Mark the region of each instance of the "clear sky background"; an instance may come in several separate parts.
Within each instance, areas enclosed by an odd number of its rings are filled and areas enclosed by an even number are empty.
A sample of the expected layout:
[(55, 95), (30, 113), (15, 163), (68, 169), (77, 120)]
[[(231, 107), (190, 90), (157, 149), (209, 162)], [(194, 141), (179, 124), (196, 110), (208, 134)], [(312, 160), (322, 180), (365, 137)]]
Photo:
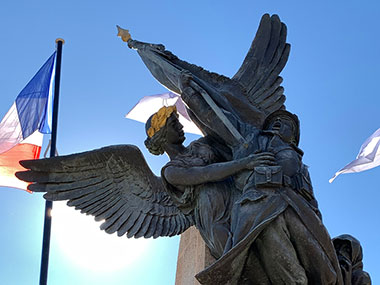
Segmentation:
[[(168, 1), (15, 1), (0, 2), (0, 117), (6, 113), (18, 94), (54, 50), (56, 37), (64, 38), (60, 102), (57, 147), (60, 155), (74, 153), (109, 145), (130, 143), (140, 147), (156, 175), (167, 160), (165, 156), (155, 157), (146, 151), (143, 142), (145, 138), (144, 124), (123, 118), (141, 97), (166, 92), (165, 88), (155, 81), (135, 51), (130, 50), (116, 35), (116, 24), (129, 29), (134, 39), (163, 44), (182, 59), (227, 76), (233, 76), (242, 62), (254, 36), (263, 13), (278, 14), (288, 28), (288, 41), (291, 45), (290, 59), (283, 72), (287, 109), (297, 114), (301, 121), (301, 148), (305, 151), (304, 163), (310, 166), (310, 172), (324, 222), (332, 237), (346, 232), (361, 240), (364, 252), (364, 267), (371, 275), (373, 284), (380, 284), (379, 256), (380, 252), (379, 185), (380, 167), (357, 174), (343, 174), (330, 185), (328, 181), (336, 171), (355, 158), (362, 143), (380, 126), (379, 113), (380, 40), (379, 33), (380, 4), (376, 0), (366, 1)], [(152, 240), (132, 240), (110, 236), (101, 231), (91, 217), (86, 217), (61, 204), (54, 203), (49, 274), (49, 284), (174, 284), (179, 237)], [(39, 279), (40, 256), (42, 239), (44, 203), (42, 196), (8, 188), (0, 188), (1, 207), (0, 262), (0, 284), (37, 284)], [(198, 137), (189, 135), (187, 143)]]

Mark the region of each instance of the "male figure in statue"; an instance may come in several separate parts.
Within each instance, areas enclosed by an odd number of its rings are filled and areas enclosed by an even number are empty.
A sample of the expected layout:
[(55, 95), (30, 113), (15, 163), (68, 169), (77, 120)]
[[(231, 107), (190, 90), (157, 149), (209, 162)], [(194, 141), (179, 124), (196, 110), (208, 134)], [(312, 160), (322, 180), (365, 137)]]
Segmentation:
[[(298, 148), (299, 138), (299, 120), (296, 116), (284, 110), (278, 110), (267, 117), (263, 125), (263, 130), (240, 120), (224, 109), (226, 115), (246, 140), (248, 146), (237, 144), (230, 144), (228, 139), (223, 142), (231, 149), (233, 159), (238, 159), (254, 153), (265, 153), (274, 157), (275, 165), (260, 165), (251, 170), (242, 170), (234, 175), (234, 182), (239, 194), (235, 197), (231, 214), (231, 226), (232, 240), (226, 243), (225, 256), (213, 266), (220, 264), (230, 256), (241, 260), (241, 265), (238, 269), (234, 267), (234, 272), (241, 271), (241, 276), (236, 277), (239, 283), (256, 284), (264, 284), (268, 283), (279, 284), (283, 282), (287, 284), (306, 284), (310, 283), (331, 284), (339, 283), (340, 269), (336, 258), (335, 251), (327, 231), (321, 222), (321, 216), (314, 196), (310, 179), (307, 168), (302, 162), (303, 151)], [(191, 87), (191, 75), (183, 72), (180, 84), (182, 92), (182, 97), (192, 112), (193, 118), (215, 132), (218, 137), (222, 138), (226, 137), (225, 130), (216, 123), (219, 119), (196, 90)], [(246, 248), (251, 248), (247, 253)], [(197, 277), (202, 278), (202, 273)]]

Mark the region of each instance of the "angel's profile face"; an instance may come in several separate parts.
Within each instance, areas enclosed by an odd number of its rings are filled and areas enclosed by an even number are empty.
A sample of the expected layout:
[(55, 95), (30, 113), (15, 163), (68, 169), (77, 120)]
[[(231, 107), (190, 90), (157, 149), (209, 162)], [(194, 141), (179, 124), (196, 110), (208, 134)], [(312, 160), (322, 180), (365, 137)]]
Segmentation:
[(277, 131), (281, 136), (283, 140), (287, 142), (291, 142), (294, 137), (295, 132), (295, 128), (291, 119), (285, 116), (276, 116), (276, 118), (275, 116), (270, 124), (269, 123), (268, 130), (270, 130)]
[(176, 114), (172, 113), (170, 117), (167, 119), (166, 126), (166, 139), (168, 143), (173, 144), (181, 144), (184, 142), (185, 138), (182, 124), (180, 123)]

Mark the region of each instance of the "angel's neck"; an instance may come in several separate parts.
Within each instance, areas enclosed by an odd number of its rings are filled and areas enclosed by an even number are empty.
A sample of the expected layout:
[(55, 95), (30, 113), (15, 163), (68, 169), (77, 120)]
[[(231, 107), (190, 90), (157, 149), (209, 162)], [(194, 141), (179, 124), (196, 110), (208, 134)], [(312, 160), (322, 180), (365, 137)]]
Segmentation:
[(186, 150), (186, 148), (182, 145), (184, 144), (166, 144), (164, 148), (165, 152), (169, 155), (169, 157), (171, 160), (175, 158), (177, 156), (184, 153)]

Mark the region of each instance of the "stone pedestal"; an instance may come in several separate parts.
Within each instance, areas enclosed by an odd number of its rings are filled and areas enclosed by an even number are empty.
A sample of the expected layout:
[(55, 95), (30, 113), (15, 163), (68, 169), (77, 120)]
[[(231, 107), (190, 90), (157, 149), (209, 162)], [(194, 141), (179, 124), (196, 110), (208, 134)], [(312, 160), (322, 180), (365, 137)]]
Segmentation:
[(175, 285), (199, 285), (200, 283), (196, 280), (195, 275), (209, 265), (215, 261), (215, 259), (211, 255), (208, 248), (206, 246), (198, 231), (195, 227), (191, 227), (181, 235), (178, 257), (177, 263), (176, 278)]

